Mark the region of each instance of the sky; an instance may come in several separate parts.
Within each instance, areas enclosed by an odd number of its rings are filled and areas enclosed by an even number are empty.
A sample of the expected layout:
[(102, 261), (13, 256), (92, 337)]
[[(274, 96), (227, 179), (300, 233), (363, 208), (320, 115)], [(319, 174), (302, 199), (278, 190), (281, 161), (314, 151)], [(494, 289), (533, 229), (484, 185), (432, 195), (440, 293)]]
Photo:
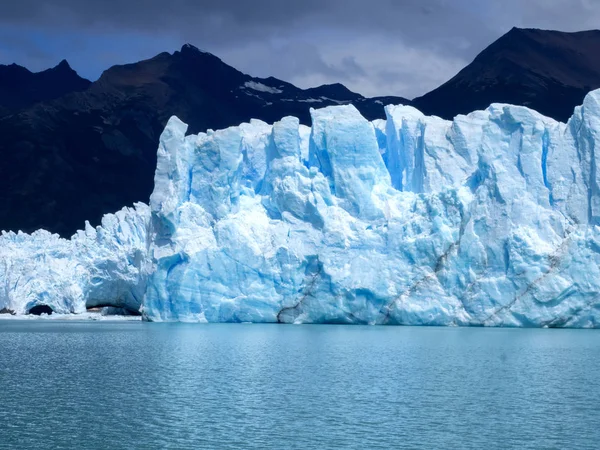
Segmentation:
[(0, 2), (0, 64), (18, 63), (34, 71), (46, 69), (65, 59), (82, 76), (95, 81), (107, 67), (149, 58), (163, 51), (174, 52), (187, 42), (218, 56), (225, 62), (250, 75), (262, 77), (274, 76), (304, 88), (340, 81), (352, 90), (367, 96), (394, 95), (412, 98), (423, 94), (448, 80), (492, 42), (514, 26), (572, 31), (600, 28), (600, 0), (222, 0), (9, 0)]

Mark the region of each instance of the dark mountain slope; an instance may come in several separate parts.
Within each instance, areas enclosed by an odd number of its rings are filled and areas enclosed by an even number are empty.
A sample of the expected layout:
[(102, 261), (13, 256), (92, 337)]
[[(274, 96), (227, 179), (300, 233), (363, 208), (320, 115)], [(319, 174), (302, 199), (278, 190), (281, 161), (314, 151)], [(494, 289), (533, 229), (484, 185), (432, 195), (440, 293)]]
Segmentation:
[(572, 115), (573, 108), (581, 103), (584, 97), (589, 91), (600, 87), (600, 31), (589, 31), (570, 33), (532, 29), (513, 29), (476, 56), (474, 61), (446, 83), (429, 93), (413, 101), (414, 105), (425, 113), (437, 115), (449, 119), (458, 114), (465, 114), (478, 109), (483, 109), (495, 102), (508, 103), (527, 106), (558, 120), (565, 121)]
[(39, 72), (33, 73), (21, 66), (15, 64), (9, 65), (0, 65), (0, 117), (12, 113), (40, 102), (55, 99), (71, 92), (82, 91), (88, 88), (91, 82), (79, 76), (69, 65), (67, 61), (63, 60), (56, 67)]
[[(368, 118), (384, 117), (383, 101), (375, 99), (367, 99), (337, 84), (304, 90), (274, 78), (263, 79), (250, 77), (227, 65), (213, 55), (186, 45), (174, 54), (162, 53), (151, 59), (132, 64), (111, 67), (84, 92), (74, 92), (52, 101), (42, 102), (20, 112), (0, 118), (0, 153), (4, 162), (0, 167), (0, 229), (32, 231), (41, 227), (68, 236), (83, 226), (85, 219), (97, 225), (103, 214), (116, 211), (137, 201), (147, 201), (152, 190), (159, 136), (170, 116), (176, 115), (190, 125), (190, 132), (224, 128), (255, 118), (270, 122), (276, 121), (287, 115), (296, 115), (305, 125), (310, 123), (309, 108), (352, 103)], [(387, 103), (407, 103), (406, 98), (386, 97)]]
[(272, 123), (287, 115), (297, 116), (305, 125), (310, 123), (309, 108), (352, 103), (369, 119), (384, 117), (383, 106), (392, 103), (410, 103), (426, 113), (450, 119), (457, 114), (485, 108), (495, 102), (525, 105), (564, 122), (588, 92), (600, 86), (600, 31), (569, 33), (515, 28), (488, 47), (467, 67), (445, 84), (412, 102), (398, 97), (365, 98), (336, 83), (305, 90), (275, 78), (253, 78), (227, 65), (215, 56), (187, 45), (174, 54), (162, 53), (151, 59), (107, 70), (98, 81), (91, 84), (77, 76), (65, 63), (36, 75), (18, 66), (0, 66), (0, 153), (3, 163), (0, 167), (0, 229), (32, 231), (41, 227), (69, 236), (87, 220), (96, 225), (103, 214), (115, 211), (136, 201), (147, 201), (152, 189), (158, 139), (169, 116), (176, 115), (190, 125), (190, 132), (223, 128), (256, 118)]

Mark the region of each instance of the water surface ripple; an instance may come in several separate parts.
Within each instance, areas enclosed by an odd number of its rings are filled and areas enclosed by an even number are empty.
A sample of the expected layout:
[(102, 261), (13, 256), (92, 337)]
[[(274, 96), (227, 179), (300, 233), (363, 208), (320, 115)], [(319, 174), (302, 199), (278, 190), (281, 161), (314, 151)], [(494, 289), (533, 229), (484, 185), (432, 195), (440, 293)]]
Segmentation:
[(23, 449), (70, 448), (275, 449), (504, 448), (598, 448), (600, 444), (600, 331), (576, 330), (433, 328), (349, 326), (206, 325), (88, 322), (1, 321), (0, 330), (0, 448)]

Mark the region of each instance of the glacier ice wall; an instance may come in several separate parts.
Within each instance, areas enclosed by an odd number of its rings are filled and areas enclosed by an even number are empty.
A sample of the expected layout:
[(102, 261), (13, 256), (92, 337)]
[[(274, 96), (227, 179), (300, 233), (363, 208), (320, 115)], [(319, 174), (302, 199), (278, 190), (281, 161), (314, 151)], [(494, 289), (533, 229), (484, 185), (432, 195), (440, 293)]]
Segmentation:
[(3, 232), (0, 238), (0, 311), (24, 314), (37, 306), (45, 305), (57, 313), (80, 313), (97, 306), (114, 306), (135, 312), (139, 310), (145, 293), (145, 283), (148, 271), (147, 244), (147, 230), (151, 211), (147, 205), (139, 203), (133, 208), (125, 208), (115, 214), (108, 214), (103, 217), (101, 226), (94, 228), (87, 223), (84, 231), (80, 231), (68, 240), (40, 229), (32, 234)]
[(387, 121), (367, 122), (352, 105), (313, 110), (310, 132), (288, 116), (272, 126), (258, 122), (186, 137), (186, 125), (173, 117), (161, 138), (154, 192), (151, 198), (150, 257), (153, 264), (142, 309), (147, 319), (222, 322), (281, 322), (449, 325), (596, 327), (600, 316), (600, 233), (600, 184), (596, 150), (600, 129), (600, 91), (589, 94), (566, 125), (523, 107), (496, 104), (451, 122), (426, 116), (409, 106), (387, 106)]
[(105, 218), (101, 227), (80, 232), (68, 241), (40, 230), (32, 235), (5, 233), (0, 237), (0, 307), (23, 313), (37, 304), (49, 304), (56, 312), (79, 312), (90, 306), (111, 305), (140, 310), (149, 321), (407, 324), (417, 325), (549, 326), (598, 327), (600, 322), (600, 177), (596, 149), (600, 139), (600, 90), (590, 93), (566, 125), (523, 107), (497, 104), (451, 121), (426, 116), (409, 106), (386, 106), (386, 120), (366, 121), (352, 105), (312, 110), (312, 128), (300, 125), (297, 119), (289, 116), (272, 125), (254, 120), (236, 127), (186, 136), (187, 126), (176, 118), (170, 120), (160, 140), (154, 190), (149, 207), (141, 204)]

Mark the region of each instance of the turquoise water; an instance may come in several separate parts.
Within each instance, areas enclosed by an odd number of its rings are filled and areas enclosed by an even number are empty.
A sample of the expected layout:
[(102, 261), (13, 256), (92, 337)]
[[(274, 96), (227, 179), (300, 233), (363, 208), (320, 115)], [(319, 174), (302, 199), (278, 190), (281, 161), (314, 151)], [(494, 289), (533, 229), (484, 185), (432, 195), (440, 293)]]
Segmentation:
[(0, 332), (0, 448), (49, 448), (304, 449), (355, 448), (359, 449), (418, 448), (596, 448), (600, 447), (600, 331), (574, 330), (483, 329), (338, 326), (206, 325), (89, 322), (1, 321)]

